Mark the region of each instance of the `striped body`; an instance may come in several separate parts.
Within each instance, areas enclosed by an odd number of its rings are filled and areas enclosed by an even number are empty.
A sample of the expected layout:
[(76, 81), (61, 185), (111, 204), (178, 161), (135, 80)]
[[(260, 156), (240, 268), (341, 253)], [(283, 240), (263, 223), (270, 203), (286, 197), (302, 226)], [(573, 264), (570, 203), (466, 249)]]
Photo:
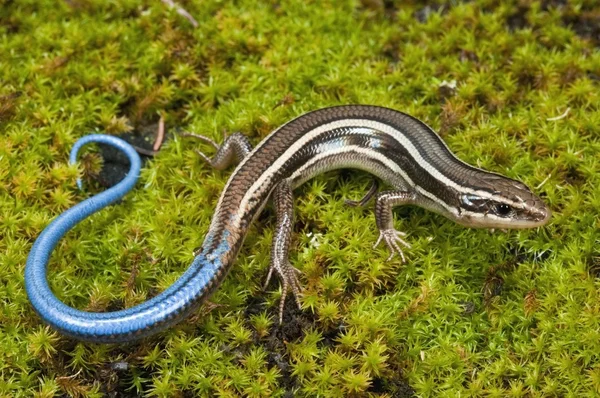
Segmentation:
[[(491, 200), (498, 198), (509, 202), (516, 207), (522, 202), (529, 206), (539, 223), (545, 223), (549, 214), (543, 203), (522, 183), (468, 165), (455, 157), (436, 133), (416, 118), (394, 110), (379, 107), (357, 105), (327, 108), (306, 114), (281, 127), (263, 140), (235, 170), (223, 191), (204, 247), (209, 251), (216, 243), (225, 241), (223, 234), (228, 233), (229, 246), (239, 249), (248, 226), (263, 208), (276, 184), (283, 179), (290, 179), (294, 188), (315, 176), (329, 170), (344, 168), (362, 169), (373, 174), (395, 188), (416, 192), (420, 206), (439, 213), (469, 226), (478, 226), (467, 217), (483, 215), (463, 206), (465, 195), (480, 195)], [(492, 219), (485, 227), (520, 227), (520, 223), (492, 225)], [(238, 252), (231, 252), (233, 258)]]
[[(76, 220), (59, 227), (60, 233), (44, 231), (32, 249), (26, 271), (27, 290), (36, 311), (49, 323), (64, 333), (79, 339), (100, 342), (118, 342), (138, 339), (164, 329), (185, 317), (218, 287), (233, 264), (250, 226), (267, 202), (274, 197), (280, 225), (273, 244), (276, 268), (285, 283), (297, 284), (286, 265), (291, 229), (291, 189), (319, 174), (332, 169), (351, 168), (361, 169), (371, 173), (396, 190), (378, 195), (376, 207), (377, 224), (391, 249), (388, 232), (393, 231), (391, 205), (414, 204), (436, 212), (467, 226), (497, 228), (525, 228), (543, 225), (550, 216), (549, 210), (525, 185), (505, 177), (469, 166), (456, 158), (439, 137), (427, 125), (410, 116), (387, 108), (355, 105), (327, 108), (305, 114), (281, 127), (267, 137), (251, 152), (249, 144), (237, 145), (237, 156), (243, 159), (231, 176), (220, 198), (207, 235), (191, 266), (169, 289), (147, 302), (125, 310), (109, 313), (87, 313), (65, 306), (52, 294), (45, 279), (46, 265), (51, 250), (66, 231), (86, 216), (103, 207), (90, 207), (84, 215), (76, 206), (65, 213), (74, 212)], [(221, 155), (231, 157), (234, 152), (230, 150)], [(123, 189), (116, 196), (113, 201), (124, 195)]]

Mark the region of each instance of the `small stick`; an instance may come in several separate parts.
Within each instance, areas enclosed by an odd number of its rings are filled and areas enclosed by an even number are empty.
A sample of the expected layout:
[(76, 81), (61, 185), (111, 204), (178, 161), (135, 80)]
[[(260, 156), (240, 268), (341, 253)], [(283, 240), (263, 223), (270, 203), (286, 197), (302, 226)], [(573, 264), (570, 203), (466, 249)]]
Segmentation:
[(193, 17), (193, 16), (182, 7), (176, 3), (172, 0), (161, 0), (162, 2), (171, 8), (175, 8), (178, 14), (184, 17), (185, 18), (196, 28), (200, 25), (198, 23)]
[(560, 120), (566, 117), (570, 111), (570, 107), (568, 107), (563, 114), (560, 115), (555, 117), (545, 119), (548, 121), (555, 121)]
[(160, 148), (163, 142), (164, 138), (165, 128), (164, 117), (161, 115), (160, 119), (159, 119), (157, 132), (154, 145), (153, 148), (154, 152), (157, 152)]
[(541, 188), (549, 179), (551, 176), (551, 172), (536, 188), (536, 190)]
[(152, 157), (156, 155), (157, 153), (157, 151), (150, 150), (134, 145), (131, 146), (139, 153), (146, 156), (150, 156)]

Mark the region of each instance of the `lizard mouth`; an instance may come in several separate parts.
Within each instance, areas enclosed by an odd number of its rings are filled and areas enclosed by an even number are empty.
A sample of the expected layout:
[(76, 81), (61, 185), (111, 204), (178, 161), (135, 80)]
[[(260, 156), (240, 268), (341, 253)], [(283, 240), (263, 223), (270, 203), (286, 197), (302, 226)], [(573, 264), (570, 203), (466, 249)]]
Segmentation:
[(548, 208), (544, 206), (529, 212), (521, 217), (506, 218), (497, 216), (493, 214), (474, 215), (472, 214), (463, 215), (456, 220), (461, 225), (474, 228), (487, 228), (510, 229), (526, 229), (540, 227), (548, 223), (551, 217), (551, 212)]

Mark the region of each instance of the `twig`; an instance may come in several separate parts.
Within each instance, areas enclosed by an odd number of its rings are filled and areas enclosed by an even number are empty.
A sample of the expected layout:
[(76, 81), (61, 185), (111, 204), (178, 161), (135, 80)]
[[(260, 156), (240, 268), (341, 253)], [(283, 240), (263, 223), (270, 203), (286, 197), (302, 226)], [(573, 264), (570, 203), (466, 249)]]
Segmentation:
[(161, 0), (162, 2), (171, 8), (175, 8), (178, 14), (179, 14), (185, 18), (196, 28), (200, 25), (198, 23), (193, 17), (193, 16), (182, 7), (176, 3), (172, 0)]
[(134, 145), (131, 146), (139, 153), (146, 156), (150, 156), (152, 157), (156, 155), (157, 153), (157, 151), (150, 150)]
[(159, 151), (160, 147), (161, 147), (164, 140), (165, 133), (165, 127), (164, 118), (161, 114), (158, 124), (157, 132), (155, 137), (155, 141), (153, 145), (153, 150), (143, 148), (132, 144), (133, 148), (139, 153), (143, 155), (152, 157), (156, 155)]
[(548, 181), (552, 174), (550, 173), (536, 188), (537, 191), (539, 189)]
[(164, 117), (161, 115), (160, 119), (159, 119), (157, 132), (153, 149), (155, 152), (159, 150), (163, 142), (164, 138), (165, 128)]
[(548, 121), (555, 121), (560, 120), (566, 117), (570, 111), (570, 107), (568, 107), (563, 114), (560, 115), (555, 117), (545, 119)]

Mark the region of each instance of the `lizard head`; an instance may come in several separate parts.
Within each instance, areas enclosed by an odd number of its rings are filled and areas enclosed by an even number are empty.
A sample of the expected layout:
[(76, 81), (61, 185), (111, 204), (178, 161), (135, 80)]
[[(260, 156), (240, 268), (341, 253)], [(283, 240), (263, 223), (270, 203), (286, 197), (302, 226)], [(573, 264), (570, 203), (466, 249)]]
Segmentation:
[(498, 175), (486, 175), (487, 184), (482, 184), (481, 188), (471, 190), (465, 193), (461, 193), (459, 199), (458, 222), (467, 226), (485, 228), (518, 229), (539, 227), (545, 225), (551, 217), (551, 212), (547, 205), (525, 185), (517, 181)]

